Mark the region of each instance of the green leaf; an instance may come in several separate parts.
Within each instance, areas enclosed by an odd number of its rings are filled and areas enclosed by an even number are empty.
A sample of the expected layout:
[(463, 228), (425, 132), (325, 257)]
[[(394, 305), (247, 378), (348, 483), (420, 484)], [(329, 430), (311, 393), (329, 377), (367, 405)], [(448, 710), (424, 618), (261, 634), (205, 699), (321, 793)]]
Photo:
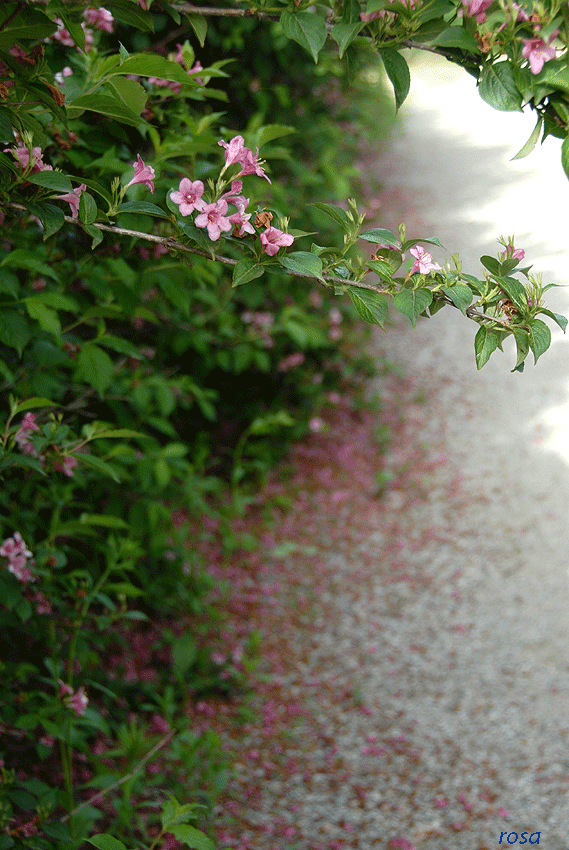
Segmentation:
[(380, 228), (372, 228), (374, 229), (367, 230), (361, 233), (359, 238), (380, 245), (389, 246), (391, 245), (397, 247), (399, 240), (391, 231)]
[(566, 317), (560, 314), (555, 313), (548, 309), (542, 308), (541, 312), (549, 317), (554, 320), (563, 331), (565, 333), (567, 327), (568, 321)]
[(530, 323), (530, 333), (529, 344), (534, 355), (534, 364), (539, 358), (549, 347), (551, 343), (551, 332), (548, 326), (542, 321), (538, 319), (533, 319)]
[(33, 397), (20, 402), (19, 401), (14, 410), (13, 413), (18, 413), (40, 407), (57, 406), (56, 403), (48, 399), (40, 397)]
[(299, 274), (304, 275), (308, 274), (323, 281), (322, 272), (322, 262), (319, 257), (310, 252), (298, 251), (278, 258), (281, 265), (287, 269)]
[[(181, 841), (194, 850), (215, 850), (214, 842), (210, 839), (201, 831), (187, 824), (179, 824), (171, 827), (171, 832), (177, 840)], [(107, 850), (105, 847), (103, 850)]]
[(569, 136), (563, 140), (561, 148), (561, 160), (563, 169), (567, 177), (569, 178)]
[(421, 243), (427, 244), (431, 244), (435, 245), (444, 249), (444, 247), (438, 238), (434, 237), (430, 237), (426, 238), (420, 237), (422, 238), (414, 238), (403, 242), (401, 246), (401, 250), (404, 254), (409, 248)]
[[(178, 82), (184, 85), (198, 86), (185, 69), (178, 63), (153, 53), (133, 54), (121, 65), (111, 70), (108, 76), (131, 74), (144, 77), (157, 77), (171, 81)], [(226, 76), (225, 72), (220, 72), (215, 76)]]
[(265, 267), (251, 258), (244, 258), (237, 263), (234, 268), (232, 287), (236, 287), (244, 284), (263, 275), (265, 271)]
[(93, 223), (97, 216), (98, 212), (96, 203), (93, 197), (88, 192), (83, 191), (80, 196), (79, 201), (79, 206), (78, 211), (80, 220), (85, 224), (89, 225)]
[(27, 179), (30, 183), (62, 193), (68, 193), (72, 191), (72, 184), (69, 178), (65, 175), (56, 171), (42, 171), (36, 173), (30, 174)]
[(85, 838), (84, 841), (91, 844), (99, 850), (127, 850), (126, 846), (119, 840), (107, 834), (98, 834), (100, 835), (95, 835), (89, 838)]
[(71, 838), (67, 824), (57, 821), (53, 821), (49, 823), (42, 823), (42, 830), (51, 838), (64, 843), (72, 843), (73, 839)]
[(114, 467), (100, 459), (100, 458), (94, 455), (81, 453), (83, 454), (77, 456), (81, 462), (90, 466), (101, 472), (114, 480), (116, 483), (120, 483), (120, 479)]
[(420, 288), (418, 289), (402, 289), (394, 296), (394, 305), (401, 313), (409, 318), (414, 328), (418, 316), (422, 314), (431, 303), (433, 299), (433, 293), (428, 288)]
[[(16, 3), (2, 3), (0, 18), (0, 49), (7, 51), (17, 42), (24, 40), (39, 40), (47, 37), (54, 33), (57, 27), (42, 11), (26, 6), (21, 6), (20, 10), (13, 20), (9, 20), (20, 4)], [(10, 21), (6, 26), (5, 21)]]
[(496, 281), (500, 287), (504, 290), (516, 307), (521, 312), (526, 312), (528, 308), (527, 294), (524, 287), (517, 279), (507, 276), (496, 276)]
[(511, 161), (524, 158), (534, 150), (540, 135), (543, 124), (543, 117), (539, 115), (534, 129), (526, 142), (517, 154), (511, 158)]
[(61, 324), (57, 314), (54, 310), (47, 306), (40, 300), (34, 297), (23, 299), (29, 316), (37, 321), (42, 329), (59, 336), (61, 332)]
[(51, 278), (59, 283), (59, 277), (52, 267), (30, 255), (30, 252), (24, 249), (16, 249), (5, 256), (0, 263), (0, 266), (6, 266), (14, 268), (20, 268), (29, 270), (37, 273), (42, 276)]
[(391, 281), (394, 270), (391, 264), (385, 260), (369, 260), (367, 266), (381, 278), (387, 281)]
[(474, 340), (476, 362), (478, 370), (482, 368), (499, 345), (500, 339), (497, 331), (482, 325), (479, 329)]
[(410, 85), (410, 75), (409, 68), (405, 59), (398, 51), (394, 49), (386, 48), (379, 51), (380, 58), (382, 59), (386, 72), (393, 86), (396, 104), (396, 112), (397, 112), (409, 93)]
[(171, 649), (173, 666), (175, 671), (179, 676), (183, 676), (187, 672), (194, 662), (197, 656), (197, 648), (193, 636), (190, 632), (186, 632), (174, 641)]
[(473, 297), (472, 292), (468, 286), (464, 284), (456, 284), (453, 286), (442, 287), (442, 291), (463, 314), (466, 314), (466, 309), (470, 306)]
[(450, 47), (459, 48), (469, 52), (480, 53), (480, 46), (473, 36), (468, 33), (462, 25), (458, 25), (449, 27), (441, 32), (433, 41), (432, 44), (441, 47)]
[(347, 48), (365, 25), (365, 24), (360, 21), (356, 21), (352, 23), (346, 23), (336, 24), (331, 28), (330, 35), (337, 43), (339, 47), (339, 57), (342, 58)]
[(297, 132), (296, 128), (290, 125), (276, 124), (268, 124), (261, 127), (256, 135), (256, 146), (262, 148), (262, 146), (284, 136)]
[(121, 204), (118, 208), (117, 213), (136, 213), (150, 215), (155, 217), (168, 218), (168, 215), (159, 207), (153, 203), (142, 201), (134, 201)]
[(495, 275), (499, 275), (501, 271), (501, 265), (499, 261), (495, 258), (487, 255), (485, 255), (480, 258), (482, 264), (491, 274)]
[(352, 286), (348, 288), (348, 293), (359, 315), (366, 323), (379, 325), (382, 329), (388, 314), (388, 305), (386, 299), (380, 294), (374, 291)]
[(142, 124), (146, 123), (143, 119), (118, 99), (107, 94), (99, 92), (89, 93), (78, 97), (73, 101), (67, 105), (67, 112), (70, 118), (78, 117), (84, 111), (91, 111), (122, 123), (132, 126), (138, 127)]
[(145, 107), (148, 97), (146, 89), (139, 83), (133, 80), (115, 76), (107, 81), (107, 85), (112, 88), (118, 99), (122, 101), (126, 106), (140, 116)]
[(43, 240), (49, 239), (54, 233), (58, 232), (65, 223), (64, 212), (57, 206), (45, 201), (41, 201), (33, 205), (33, 211), (41, 221), (44, 229)]
[(129, 0), (109, 0), (105, 6), (121, 22), (134, 27), (138, 30), (154, 32), (153, 14), (143, 11), (138, 5)]
[(0, 342), (8, 346), (17, 350), (21, 357), (24, 348), (31, 338), (32, 334), (26, 318), (20, 313), (13, 310), (2, 309), (0, 312)]
[(128, 529), (129, 527), (128, 523), (118, 517), (106, 514), (103, 515), (82, 513), (79, 518), (79, 522), (83, 524), (99, 526), (111, 528), (124, 529)]
[(201, 47), (204, 47), (208, 27), (207, 20), (203, 15), (191, 14), (193, 15), (188, 15), (188, 20), (194, 31)]
[(295, 14), (286, 10), (281, 13), (280, 21), (285, 35), (299, 44), (313, 57), (315, 64), (318, 60), (318, 54), (326, 42), (327, 34), (325, 20), (316, 13), (304, 11)]
[(516, 342), (517, 350), (517, 358), (516, 363), (512, 371), (519, 371), (521, 366), (525, 360), (529, 351), (530, 345), (530, 337), (526, 329), (519, 328), (512, 328), (512, 332)]
[(102, 398), (105, 391), (111, 384), (113, 377), (114, 366), (113, 362), (107, 353), (94, 343), (89, 342), (83, 345), (77, 359), (76, 380), (84, 380), (94, 388)]
[(482, 73), (479, 84), (479, 95), (495, 109), (503, 111), (521, 111), (522, 96), (516, 85), (510, 61), (503, 61), (486, 67)]
[(353, 223), (350, 220), (346, 211), (342, 208), (336, 205), (319, 202), (315, 202), (310, 205), (319, 210), (341, 226), (345, 232), (350, 232), (353, 227)]
[(99, 228), (92, 224), (86, 224), (82, 227), (88, 235), (92, 237), (92, 241), (91, 250), (98, 246), (103, 240), (103, 232)]

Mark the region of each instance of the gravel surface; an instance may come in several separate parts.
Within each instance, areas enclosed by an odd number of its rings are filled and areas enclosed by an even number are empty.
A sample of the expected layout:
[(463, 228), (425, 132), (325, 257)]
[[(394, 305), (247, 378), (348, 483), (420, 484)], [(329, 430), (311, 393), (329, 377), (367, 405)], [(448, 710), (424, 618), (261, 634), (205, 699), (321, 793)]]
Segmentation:
[[(259, 629), (270, 678), (261, 683), (251, 706), (262, 720), (224, 728), (238, 757), (237, 774), (219, 808), (219, 846), (258, 850), (322, 850), (394, 848), (406, 850), (488, 850), (525, 841), (554, 850), (569, 848), (569, 642), (567, 536), (569, 429), (567, 345), (560, 332), (538, 365), (512, 375), (513, 351), (498, 352), (481, 372), (476, 371), (473, 348), (474, 326), (449, 308), (413, 330), (399, 319), (387, 334), (377, 334), (377, 354), (405, 367), (405, 379), (390, 371), (372, 386), (382, 398), (382, 413), (373, 420), (337, 403), (326, 419), (330, 429), (294, 449), (292, 479), (268, 484), (271, 496), (285, 495), (292, 501), (277, 514), (264, 551), (236, 564), (230, 582), (243, 593), (234, 622)], [(545, 152), (517, 163), (508, 163), (532, 130), (530, 119), (495, 112), (478, 100), (473, 81), (442, 64), (417, 68), (411, 102), (403, 107), (403, 131), (379, 165), (388, 199), (402, 189), (409, 200), (408, 234), (436, 235), (475, 270), (482, 253), (496, 253), (496, 236), (513, 234), (548, 282), (564, 283), (569, 196), (553, 143)], [(557, 312), (569, 312), (569, 297), (560, 289), (547, 298)], [(373, 496), (378, 468), (389, 483), (380, 498)], [(394, 227), (389, 202), (384, 202), (378, 224)], [(383, 455), (381, 441), (387, 427), (394, 439)]]

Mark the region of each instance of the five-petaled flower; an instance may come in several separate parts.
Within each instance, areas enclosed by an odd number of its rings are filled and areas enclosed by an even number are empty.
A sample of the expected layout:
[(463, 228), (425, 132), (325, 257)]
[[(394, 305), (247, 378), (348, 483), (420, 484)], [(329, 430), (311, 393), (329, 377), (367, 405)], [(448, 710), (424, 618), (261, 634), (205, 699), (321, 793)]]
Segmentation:
[(222, 231), (227, 232), (232, 229), (232, 224), (226, 216), (228, 209), (227, 201), (221, 199), (214, 203), (204, 205), (200, 214), (196, 217), (194, 222), (197, 227), (206, 227), (207, 229), (209, 238), (213, 241), (218, 241)]
[(223, 140), (219, 140), (218, 144), (225, 148), (225, 165), (221, 173), (223, 174), (227, 168), (236, 163), (241, 165), (241, 170), (237, 176), (238, 177), (254, 174), (265, 178), (270, 183), (272, 183), (265, 173), (259, 161), (259, 150), (258, 147), (255, 154), (247, 147), (244, 144), (244, 140), (242, 136), (238, 135), (228, 143)]
[(139, 153), (137, 156), (137, 162), (132, 164), (135, 172), (131, 180), (126, 184), (125, 189), (136, 184), (145, 184), (154, 194), (154, 186), (153, 181), (155, 177), (155, 170), (150, 166), (146, 166)]
[(260, 234), (260, 240), (267, 255), (274, 256), (278, 251), (280, 247), (287, 247), (293, 244), (294, 238), (291, 234), (286, 233), (270, 225), (264, 232)]
[(558, 34), (558, 29), (549, 37), (547, 44), (541, 37), (524, 40), (524, 45), (522, 49), (522, 56), (528, 60), (531, 73), (535, 75), (540, 73), (545, 63), (555, 58), (556, 52), (555, 48), (550, 44)]
[(20, 532), (16, 531), (12, 537), (5, 540), (0, 547), (0, 555), (7, 558), (9, 562), (8, 567), (8, 571), (14, 575), (22, 583), (32, 582), (37, 580), (27, 565), (27, 559), (32, 558), (31, 563), (35, 564), (32, 557), (32, 553), (27, 547), (21, 536)]
[(190, 215), (194, 210), (203, 211), (205, 203), (202, 199), (204, 188), (203, 182), (198, 180), (193, 182), (187, 178), (183, 178), (180, 182), (178, 191), (171, 192), (170, 197), (173, 202), (179, 206), (180, 215), (185, 216)]
[(422, 274), (427, 274), (432, 270), (436, 271), (441, 270), (440, 266), (433, 262), (432, 256), (422, 247), (418, 245), (410, 249), (410, 253), (416, 258), (410, 273), (420, 272)]
[(110, 11), (102, 7), (97, 8), (86, 8), (83, 14), (87, 23), (96, 28), (102, 30), (112, 33), (113, 29), (114, 18)]
[(89, 700), (82, 685), (75, 693), (72, 688), (60, 679), (57, 680), (60, 688), (59, 693), (60, 698), (67, 707), (74, 711), (77, 716), (81, 716), (85, 713)]
[(486, 17), (486, 11), (492, 4), (493, 0), (462, 0), (464, 8), (464, 12), (468, 15), (474, 17), (478, 24), (485, 21)]

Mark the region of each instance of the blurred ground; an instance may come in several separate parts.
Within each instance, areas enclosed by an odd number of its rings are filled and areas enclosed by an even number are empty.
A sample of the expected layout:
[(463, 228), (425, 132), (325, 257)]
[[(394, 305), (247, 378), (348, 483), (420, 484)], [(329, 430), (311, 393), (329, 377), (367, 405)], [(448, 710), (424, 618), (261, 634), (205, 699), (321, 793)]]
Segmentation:
[[(250, 723), (233, 725), (218, 706), (201, 705), (234, 750), (238, 770), (219, 808), (219, 845), (258, 850), (376, 850), (490, 850), (533, 834), (533, 844), (556, 850), (569, 847), (569, 643), (567, 533), (569, 498), (569, 348), (560, 331), (538, 365), (512, 375), (513, 351), (495, 355), (481, 373), (475, 370), (473, 343), (476, 326), (447, 308), (414, 330), (402, 320), (375, 340), (379, 355), (405, 367), (406, 378), (385, 374), (374, 384), (384, 407), (375, 420), (350, 408), (349, 400), (334, 400), (327, 420), (328, 428), (292, 451), (289, 477), (278, 472), (268, 484), (267, 495), (285, 500), (260, 551), (234, 563), (229, 577), (236, 635), (253, 628), (259, 631), (267, 679), (260, 678)], [(495, 253), (497, 235), (512, 235), (547, 281), (563, 284), (569, 253), (566, 237), (569, 189), (560, 167), (556, 139), (524, 161), (508, 163), (532, 131), (532, 118), (495, 112), (478, 98), (473, 80), (430, 60), (414, 70), (412, 96), (402, 109), (402, 130), (389, 153), (366, 167), (377, 168), (386, 188), (378, 212), (378, 224), (393, 228), (395, 208), (406, 196), (408, 235), (436, 236), (476, 274), (480, 254)], [(547, 295), (555, 311), (569, 313), (569, 295), (561, 289)], [(381, 499), (373, 494), (378, 469), (391, 481)], [(383, 456), (379, 436), (390, 431), (393, 439)]]

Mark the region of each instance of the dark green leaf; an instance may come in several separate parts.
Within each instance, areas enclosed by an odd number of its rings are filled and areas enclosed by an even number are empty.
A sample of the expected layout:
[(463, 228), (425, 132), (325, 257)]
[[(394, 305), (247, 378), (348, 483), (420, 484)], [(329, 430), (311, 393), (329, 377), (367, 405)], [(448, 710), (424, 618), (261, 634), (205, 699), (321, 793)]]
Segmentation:
[(101, 230), (92, 224), (86, 224), (82, 227), (88, 235), (92, 237), (92, 241), (91, 250), (98, 246), (103, 240), (103, 234)]
[(204, 47), (208, 27), (207, 20), (203, 15), (191, 14), (193, 15), (188, 15), (188, 20), (194, 31), (201, 47)]
[(77, 359), (76, 380), (84, 380), (91, 386), (102, 396), (111, 383), (113, 376), (114, 366), (113, 362), (107, 353), (102, 348), (90, 342), (83, 345)]
[(46, 14), (38, 9), (27, 6), (21, 6), (19, 13), (5, 26), (5, 22), (9, 20), (20, 4), (16, 3), (2, 3), (0, 14), (0, 49), (7, 51), (17, 42), (24, 40), (38, 40), (46, 38), (56, 31), (57, 26), (48, 18)]
[(397, 112), (409, 93), (410, 85), (410, 75), (409, 68), (405, 59), (398, 51), (394, 49), (386, 48), (379, 51), (380, 58), (382, 59), (386, 72), (393, 86), (396, 104), (396, 112)]
[(561, 160), (563, 169), (567, 177), (569, 178), (569, 136), (563, 140), (561, 148)]
[(402, 252), (406, 252), (409, 248), (421, 243), (428, 244), (432, 244), (442, 248), (445, 248), (437, 237), (433, 237), (423, 238), (416, 238), (408, 240), (402, 243), (401, 248)]
[(496, 109), (503, 111), (521, 111), (522, 96), (516, 85), (511, 66), (510, 61), (503, 61), (486, 67), (482, 73), (479, 85), (480, 97)]
[(0, 342), (10, 347), (15, 348), (20, 356), (24, 348), (31, 338), (31, 331), (27, 319), (21, 314), (13, 310), (4, 309), (0, 311)]
[(526, 312), (528, 308), (527, 294), (524, 287), (517, 279), (507, 276), (496, 276), (496, 281), (500, 287), (504, 290), (516, 307), (521, 312)]
[(459, 48), (471, 53), (480, 53), (480, 46), (473, 36), (468, 33), (462, 25), (458, 25), (449, 27), (442, 32), (434, 39), (433, 44), (439, 47), (450, 47)]
[(61, 332), (61, 324), (59, 320), (57, 312), (44, 304), (41, 300), (34, 297), (23, 299), (29, 316), (37, 321), (42, 329), (59, 336)]
[(481, 325), (475, 337), (475, 353), (477, 368), (480, 370), (487, 362), (492, 354), (499, 345), (500, 338), (497, 331)]
[(154, 28), (153, 15), (149, 12), (142, 10), (138, 4), (132, 2), (132, 0), (109, 0), (105, 5), (118, 20), (139, 30), (150, 32), (154, 32)]
[(79, 203), (79, 207), (78, 211), (80, 220), (85, 224), (90, 225), (95, 221), (98, 212), (96, 203), (93, 197), (88, 192), (83, 191), (80, 196)]
[(63, 823), (60, 821), (53, 821), (49, 823), (42, 823), (42, 829), (46, 835), (63, 843), (71, 843), (72, 841), (67, 824)]
[(65, 223), (64, 213), (60, 208), (53, 204), (43, 201), (34, 205), (38, 217), (41, 221), (44, 229), (43, 237), (44, 241), (50, 238), (54, 233), (58, 232)]
[(388, 314), (388, 305), (386, 299), (380, 294), (371, 290), (364, 289), (359, 287), (352, 286), (348, 288), (348, 293), (359, 315), (366, 323), (379, 325), (382, 329)]
[(394, 296), (394, 305), (401, 313), (409, 318), (414, 328), (418, 316), (422, 314), (431, 303), (433, 298), (433, 293), (428, 288), (420, 288), (418, 289), (402, 289)]
[(174, 641), (171, 649), (173, 665), (174, 669), (178, 675), (183, 676), (189, 669), (195, 661), (197, 654), (196, 645), (192, 633), (186, 632)]
[(394, 270), (390, 263), (385, 260), (369, 260), (367, 266), (381, 278), (386, 281), (390, 281), (393, 274)]
[(530, 335), (529, 344), (534, 355), (535, 364), (539, 358), (549, 347), (551, 343), (551, 332), (548, 326), (542, 321), (538, 319), (533, 319), (530, 323)]
[(530, 346), (530, 338), (527, 330), (520, 328), (512, 328), (512, 332), (516, 342), (517, 350), (517, 356), (516, 363), (512, 371), (518, 371), (525, 360), (528, 354)]
[(547, 309), (542, 308), (541, 312), (549, 317), (554, 320), (563, 331), (565, 333), (567, 327), (568, 321), (566, 317), (560, 314), (555, 313)]
[(347, 48), (353, 40), (358, 34), (365, 24), (360, 21), (356, 21), (351, 23), (347, 23), (335, 24), (332, 28), (330, 32), (331, 37), (336, 41), (339, 47), (339, 56), (342, 58)]
[(499, 275), (501, 270), (501, 266), (499, 261), (495, 258), (490, 256), (485, 255), (480, 258), (482, 264), (491, 274), (495, 275)]
[(314, 12), (302, 11), (295, 14), (286, 10), (281, 13), (280, 21), (286, 36), (300, 44), (313, 58), (316, 64), (318, 60), (318, 54), (326, 42), (327, 34), (325, 19)]
[(349, 232), (352, 229), (353, 225), (344, 209), (336, 205), (320, 202), (316, 202), (311, 204), (341, 226), (345, 232)]
[(59, 277), (52, 267), (30, 255), (30, 253), (24, 249), (16, 249), (4, 257), (1, 262), (0, 266), (7, 266), (7, 267), (27, 269), (45, 277), (49, 277), (59, 283)]
[(65, 175), (56, 171), (42, 171), (28, 175), (28, 181), (30, 183), (62, 193), (68, 193), (72, 191), (72, 184), (69, 178)]
[[(153, 53), (133, 54), (123, 63), (110, 71), (109, 76), (131, 74), (144, 77), (155, 77), (181, 83), (185, 85), (197, 85), (185, 69), (178, 63)], [(220, 72), (219, 76), (226, 76)]]
[(107, 85), (112, 88), (118, 99), (122, 101), (127, 107), (138, 115), (144, 110), (148, 96), (146, 89), (139, 83), (133, 80), (117, 75), (112, 77), (107, 81)]
[(67, 111), (70, 118), (78, 117), (85, 110), (97, 113), (125, 124), (137, 127), (146, 122), (143, 119), (118, 99), (107, 94), (99, 92), (81, 95), (73, 101), (67, 106)]
[(105, 834), (90, 836), (92, 837), (84, 839), (86, 842), (91, 844), (99, 850), (127, 850), (124, 844), (120, 841), (112, 836)]
[(244, 258), (238, 262), (234, 268), (232, 286), (236, 287), (244, 284), (263, 275), (265, 271), (265, 267), (259, 264), (251, 258)]
[(155, 217), (168, 218), (168, 215), (159, 207), (153, 203), (141, 201), (125, 202), (119, 206), (117, 213), (136, 213), (150, 215)]
[(115, 482), (120, 483), (120, 480), (114, 467), (103, 461), (98, 457), (94, 455), (81, 453), (79, 461), (92, 467), (113, 479)]

